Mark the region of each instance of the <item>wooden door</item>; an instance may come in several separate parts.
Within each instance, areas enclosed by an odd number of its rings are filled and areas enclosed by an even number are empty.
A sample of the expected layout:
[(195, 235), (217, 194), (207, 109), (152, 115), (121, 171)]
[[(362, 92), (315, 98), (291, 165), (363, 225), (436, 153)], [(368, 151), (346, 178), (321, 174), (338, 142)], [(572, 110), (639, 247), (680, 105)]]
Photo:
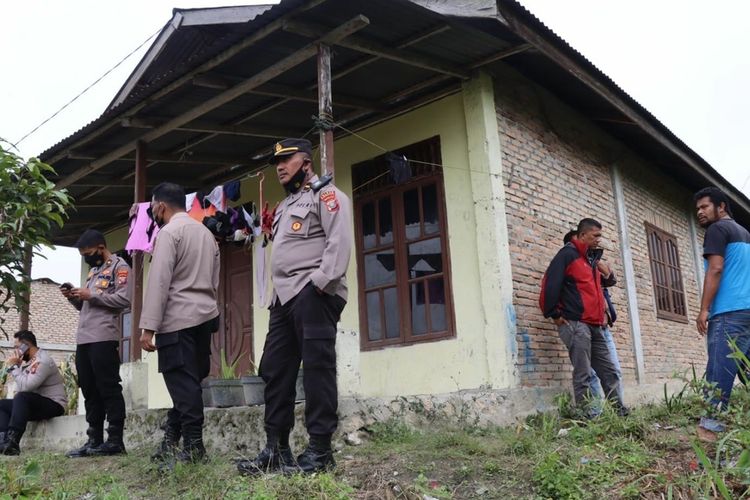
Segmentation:
[(250, 364), (250, 360), (254, 358), (253, 348), (252, 281), (253, 277), (252, 268), (252, 256), (241, 247), (231, 244), (223, 244), (221, 248), (221, 270), (219, 292), (220, 323), (218, 332), (214, 334), (212, 341), (211, 366), (211, 376), (218, 376), (220, 368), (220, 359), (222, 348), (225, 352), (228, 362), (239, 359), (239, 369), (241, 374), (245, 374)]

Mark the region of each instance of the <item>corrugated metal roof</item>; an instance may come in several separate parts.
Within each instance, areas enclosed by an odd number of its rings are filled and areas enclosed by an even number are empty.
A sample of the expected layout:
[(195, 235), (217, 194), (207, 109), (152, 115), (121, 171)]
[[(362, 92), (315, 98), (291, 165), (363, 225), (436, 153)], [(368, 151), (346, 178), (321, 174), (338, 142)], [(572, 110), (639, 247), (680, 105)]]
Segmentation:
[[(692, 183), (713, 177), (730, 186), (720, 175), (615, 83), (514, 0), (501, 0), (497, 6), (502, 15), (494, 19), (468, 12), (448, 17), (432, 12), (408, 0), (327, 0), (297, 16), (296, 21), (333, 27), (361, 13), (367, 16), (371, 23), (356, 36), (393, 48), (418, 34), (435, 33), (408, 46), (408, 52), (470, 70), (471, 65), (491, 55), (526, 42), (512, 23), (519, 22), (579, 67), (575, 72), (540, 48), (490, 64), (490, 69), (505, 65), (513, 67), (576, 108), (595, 114), (624, 116), (606, 97), (604, 90), (615, 95), (666, 138), (674, 147), (646, 134), (641, 128), (602, 122), (601, 126), (633, 148), (679, 171), (686, 163), (673, 151), (676, 147), (702, 169), (700, 175), (692, 173)], [(309, 2), (302, 0), (284, 0), (247, 23), (232, 24), (225, 36), (219, 36), (214, 25), (178, 28), (170, 41), (163, 54), (153, 60), (140, 77), (141, 81), (125, 101), (41, 154), (45, 161), (86, 140), (85, 150), (100, 156), (137, 138), (144, 130), (120, 126), (120, 119), (133, 114), (143, 119), (171, 119), (221, 93), (222, 89), (197, 86), (188, 83), (159, 98), (157, 94), (192, 71), (274, 21)], [(352, 127), (383, 119), (422, 99), (454, 91), (459, 80), (454, 77), (434, 78), (437, 72), (367, 55), (352, 49), (334, 46), (332, 57), (334, 105), (338, 95), (369, 101), (385, 111), (359, 111), (348, 125)], [(298, 131), (308, 130), (318, 106), (313, 102), (285, 101), (277, 97), (247, 93), (205, 114), (199, 121), (219, 124), (240, 123)], [(204, 133), (174, 130), (150, 142), (149, 152), (159, 154), (172, 153), (197, 157), (219, 150), (224, 157), (247, 158), (273, 141), (259, 137), (222, 135), (214, 137)], [(225, 77), (230, 84), (252, 76), (311, 41), (293, 32), (278, 31), (221, 63), (210, 71), (212, 77)], [(201, 168), (193, 163), (160, 165), (148, 170), (150, 180), (180, 173), (190, 188), (211, 173), (227, 169), (208, 165)], [(272, 84), (314, 89), (316, 81), (316, 65), (313, 58), (272, 80)], [(132, 166), (132, 162), (117, 161), (88, 176), (121, 178)], [(88, 164), (87, 159), (61, 158), (55, 165), (61, 178)], [(394, 94), (425, 81), (432, 82), (407, 97), (389, 101)], [(337, 119), (348, 116), (355, 110), (338, 106), (334, 109)], [(351, 67), (371, 58), (372, 62), (341, 77)], [(122, 209), (96, 212), (101, 218), (111, 216)], [(748, 200), (733, 187), (733, 195), (750, 206)], [(91, 191), (73, 186), (74, 194), (80, 195)], [(107, 193), (90, 197), (93, 201), (107, 199)], [(75, 217), (86, 219), (85, 210)]]

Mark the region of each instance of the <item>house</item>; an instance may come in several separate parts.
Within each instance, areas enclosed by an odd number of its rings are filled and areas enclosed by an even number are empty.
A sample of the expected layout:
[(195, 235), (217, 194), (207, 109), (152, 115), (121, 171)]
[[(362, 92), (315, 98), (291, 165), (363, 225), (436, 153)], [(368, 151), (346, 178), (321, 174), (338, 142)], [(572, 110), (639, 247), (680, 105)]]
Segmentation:
[[(75, 353), (75, 342), (78, 320), (78, 313), (61, 294), (59, 290), (60, 284), (48, 278), (39, 278), (31, 281), (29, 328), (35, 334), (39, 346), (47, 351), (59, 363), (66, 360), (71, 354)], [(5, 321), (3, 325), (10, 339), (1, 338), (0, 343), (0, 360), (12, 353), (14, 343), (12, 335), (20, 329), (20, 317), (17, 311), (12, 309), (3, 315)]]
[[(284, 0), (275, 6), (177, 10), (107, 110), (98, 118), (40, 155), (58, 170), (54, 181), (75, 196), (77, 209), (53, 241), (70, 245), (87, 226), (105, 231), (112, 249), (124, 247), (130, 204), (148, 199), (150, 187), (166, 180), (183, 184), (187, 191), (203, 190), (241, 179), (242, 202), (279, 201), (283, 194), (262, 157), (280, 137), (320, 136), (337, 186), (352, 197), (355, 247), (348, 273), (350, 300), (342, 316), (338, 346), (341, 397), (377, 398), (481, 390), (521, 391), (525, 388), (550, 388), (544, 395), (570, 386), (570, 364), (551, 322), (542, 317), (536, 304), (541, 276), (565, 234), (581, 217), (594, 216), (604, 224), (606, 257), (620, 278), (612, 295), (621, 315), (614, 329), (629, 394), (659, 391), (674, 372), (705, 363), (705, 348), (691, 324), (698, 311), (702, 276), (700, 231), (694, 220), (690, 193), (709, 184), (719, 186), (730, 195), (737, 220), (750, 224), (750, 201), (618, 86), (515, 1), (377, 0)], [(221, 327), (213, 339), (214, 365), (222, 348), (247, 368), (261, 358), (269, 314), (261, 298), (269, 289), (259, 271), (271, 250), (257, 245), (251, 252), (232, 245), (222, 246)], [(135, 339), (148, 258), (134, 255), (135, 296), (131, 313), (123, 317), (123, 355), (126, 382), (139, 389), (141, 405), (156, 409), (169, 403), (153, 354), (141, 352)], [(412, 179), (396, 185), (389, 176), (389, 151), (408, 158)]]

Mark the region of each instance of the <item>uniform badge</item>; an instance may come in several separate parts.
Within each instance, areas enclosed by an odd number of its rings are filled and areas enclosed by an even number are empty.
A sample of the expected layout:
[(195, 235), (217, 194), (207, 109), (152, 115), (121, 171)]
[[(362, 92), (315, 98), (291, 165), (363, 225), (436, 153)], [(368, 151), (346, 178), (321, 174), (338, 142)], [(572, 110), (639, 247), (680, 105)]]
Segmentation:
[(117, 283), (119, 286), (127, 284), (128, 274), (128, 270), (126, 269), (121, 269), (117, 271)]
[(31, 374), (35, 374), (37, 370), (39, 363), (38, 361), (37, 361), (30, 366), (30, 370), (29, 370)]
[(300, 221), (296, 221), (292, 223), (291, 227), (292, 231), (296, 232), (300, 230), (302, 227), (302, 223), (298, 222)]
[(321, 193), (320, 198), (323, 202), (328, 212), (337, 212), (339, 208), (339, 204), (336, 196), (335, 191), (327, 191)]

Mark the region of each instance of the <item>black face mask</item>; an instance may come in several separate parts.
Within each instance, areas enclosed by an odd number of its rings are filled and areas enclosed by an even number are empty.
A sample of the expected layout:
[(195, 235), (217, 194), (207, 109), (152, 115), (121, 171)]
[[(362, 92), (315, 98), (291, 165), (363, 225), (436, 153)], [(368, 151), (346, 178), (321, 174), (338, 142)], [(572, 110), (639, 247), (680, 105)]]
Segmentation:
[(299, 191), (303, 185), (305, 180), (306, 174), (303, 167), (300, 167), (297, 172), (293, 175), (289, 181), (283, 185), (284, 189), (291, 194), (293, 194)]
[(102, 265), (104, 261), (103, 257), (101, 253), (98, 251), (90, 255), (84, 255), (84, 259), (85, 263), (91, 267), (98, 267)]
[(154, 214), (152, 208), (149, 206), (147, 210), (147, 214), (152, 221), (160, 228), (164, 226), (164, 222), (163, 218), (157, 218)]

